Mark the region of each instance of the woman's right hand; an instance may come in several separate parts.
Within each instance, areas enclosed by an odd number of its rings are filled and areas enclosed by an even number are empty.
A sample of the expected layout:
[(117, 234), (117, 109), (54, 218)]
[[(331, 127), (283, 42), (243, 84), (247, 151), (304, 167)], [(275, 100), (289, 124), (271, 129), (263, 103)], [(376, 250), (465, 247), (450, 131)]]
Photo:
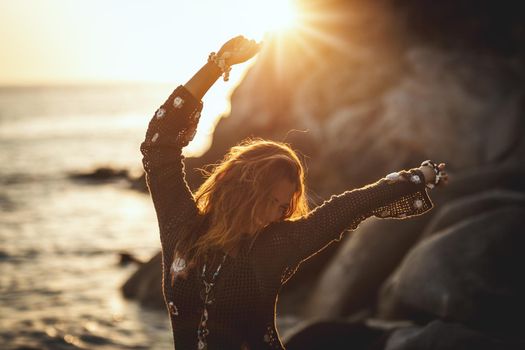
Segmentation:
[(255, 42), (255, 40), (249, 40), (242, 36), (238, 36), (229, 40), (224, 44), (222, 46), (217, 54), (218, 57), (223, 58), (228, 65), (233, 65), (245, 62), (254, 56), (259, 50), (261, 45)]
[[(244, 62), (250, 59), (259, 51), (260, 45), (253, 40), (248, 40), (242, 36), (238, 36), (227, 41), (221, 48), (217, 54), (217, 58), (224, 59), (224, 63), (228, 66)], [(221, 74), (225, 73), (224, 67), (219, 66), (216, 61), (215, 63), (211, 62), (209, 58), (207, 63), (185, 84), (186, 89), (198, 100), (201, 100), (210, 87), (214, 84)]]

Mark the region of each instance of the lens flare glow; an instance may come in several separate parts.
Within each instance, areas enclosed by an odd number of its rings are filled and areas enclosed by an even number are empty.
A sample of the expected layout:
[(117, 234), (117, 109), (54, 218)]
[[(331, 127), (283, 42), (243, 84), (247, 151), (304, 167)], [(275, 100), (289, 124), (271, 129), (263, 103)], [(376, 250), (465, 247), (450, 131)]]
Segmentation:
[(237, 9), (237, 13), (242, 17), (245, 22), (245, 28), (249, 30), (246, 32), (247, 36), (253, 37), (257, 39), (261, 39), (267, 34), (281, 34), (292, 30), (299, 24), (299, 10), (295, 1), (291, 0), (267, 0), (263, 1), (249, 1), (245, 2), (245, 9)]
[(275, 0), (273, 1), (267, 2), (263, 9), (266, 9), (266, 12), (261, 11), (260, 14), (261, 14), (260, 18), (267, 21), (267, 30), (273, 32), (283, 31), (291, 29), (297, 24), (298, 18), (298, 10), (295, 5), (291, 0)]

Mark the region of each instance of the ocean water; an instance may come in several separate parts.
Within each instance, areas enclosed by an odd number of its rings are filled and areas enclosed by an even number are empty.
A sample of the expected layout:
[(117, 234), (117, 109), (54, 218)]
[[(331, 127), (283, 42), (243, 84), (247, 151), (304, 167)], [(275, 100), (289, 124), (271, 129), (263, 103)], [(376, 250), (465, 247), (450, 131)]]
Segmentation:
[(131, 190), (126, 182), (113, 182), (98, 184), (73, 180), (68, 175), (108, 165), (137, 173), (141, 170), (139, 146), (151, 115), (170, 93), (174, 86), (158, 85), (115, 85), (111, 86), (85, 86), (0, 88), (0, 349), (166, 349), (172, 346), (170, 327), (165, 311), (146, 309), (122, 297), (119, 288), (136, 269), (135, 265), (119, 266), (119, 251), (129, 252), (144, 260), (149, 259), (160, 247), (154, 211), (148, 196)]

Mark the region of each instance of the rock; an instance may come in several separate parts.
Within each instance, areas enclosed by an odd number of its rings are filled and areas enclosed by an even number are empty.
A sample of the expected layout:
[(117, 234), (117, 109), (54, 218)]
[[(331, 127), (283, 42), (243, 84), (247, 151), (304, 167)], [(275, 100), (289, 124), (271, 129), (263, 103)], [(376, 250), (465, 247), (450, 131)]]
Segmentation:
[(69, 177), (76, 180), (84, 180), (98, 182), (106, 181), (110, 181), (118, 179), (127, 179), (129, 174), (127, 169), (114, 169), (110, 167), (100, 167), (92, 171), (86, 172), (73, 173), (69, 174)]
[(431, 194), (432, 200), (437, 204), (437, 208), (454, 200), (488, 191), (510, 191), (514, 192), (525, 193), (525, 181), (522, 180), (525, 178), (525, 162), (510, 162), (497, 165), (482, 167), (453, 173), (451, 180), (448, 186), (440, 190), (432, 191)]
[(376, 294), (383, 282), (390, 274), (419, 237), (422, 230), (431, 217), (427, 215), (407, 220), (392, 220), (370, 219), (360, 225), (342, 245), (322, 273), (313, 290), (304, 310), (304, 317), (338, 317), (347, 316), (371, 305), (375, 302)]
[(525, 285), (518, 269), (525, 264), (525, 236), (523, 232), (525, 207), (510, 206), (501, 208), (467, 218), (439, 232), (419, 243), (405, 258), (403, 262), (383, 288), (379, 308), (380, 317), (390, 319), (408, 318), (413, 319), (429, 319), (437, 317), (460, 322), (479, 328), (518, 333), (523, 331), (523, 323), (515, 320), (521, 320), (525, 311)]
[[(515, 156), (523, 152), (523, 147), (524, 141), (522, 137), (525, 129), (525, 121), (522, 112), (525, 108), (525, 92), (519, 91), (509, 97), (504, 105), (498, 106), (495, 112), (501, 118), (491, 118), (486, 126), (486, 142), (484, 152), (485, 156), (489, 163), (494, 163), (508, 159), (510, 157)], [(505, 122), (501, 122), (502, 118)]]
[[(282, 302), (297, 305), (296, 310), (300, 310), (304, 317), (335, 317), (346, 316), (362, 309), (373, 308), (378, 290), (385, 280), (398, 265), (405, 255), (420, 238), (422, 232), (434, 232), (436, 227), (442, 228), (445, 222), (454, 223), (470, 215), (475, 215), (489, 209), (496, 209), (505, 205), (514, 205), (523, 202), (522, 193), (525, 193), (525, 182), (520, 180), (525, 177), (525, 170), (521, 164), (509, 164), (504, 166), (483, 168), (478, 170), (454, 175), (450, 184), (445, 188), (431, 192), (431, 196), (436, 208), (423, 216), (407, 220), (389, 220), (371, 219), (361, 224), (355, 232), (346, 234), (341, 242), (330, 247), (330, 251), (324, 251), (315, 260), (304, 263), (291, 281), (293, 290), (285, 288)], [(294, 290), (299, 290), (301, 295), (297, 296)]]
[(148, 193), (148, 190), (145, 177), (145, 173), (143, 171), (140, 176), (136, 177), (129, 178), (130, 183), (130, 187), (135, 190), (145, 193)]
[(512, 0), (497, 1), (487, 0), (467, 0), (438, 2), (430, 0), (400, 0), (393, 3), (395, 10), (399, 12), (399, 16), (406, 22), (406, 34), (412, 37), (416, 37), (418, 41), (429, 42), (435, 46), (447, 48), (458, 48), (482, 54), (495, 53), (504, 56), (523, 55), (525, 50), (524, 24), (522, 18), (516, 13), (520, 13), (520, 3)]
[(121, 266), (127, 265), (131, 263), (134, 263), (140, 266), (141, 265), (145, 263), (131, 253), (127, 252), (120, 252), (119, 255), (119, 263), (117, 263)]
[(386, 337), (387, 332), (379, 329), (372, 328), (360, 323), (351, 323), (343, 321), (319, 321), (303, 324), (292, 334), (285, 340), (285, 346), (287, 350), (314, 350), (337, 349), (381, 349)]
[(503, 349), (510, 350), (521, 350), (525, 349), (525, 342), (510, 339), (500, 338), (486, 334), (457, 323), (447, 323), (440, 321), (433, 321), (425, 327), (416, 327), (402, 328), (395, 331), (389, 337), (384, 349), (387, 350), (499, 350)]
[[(130, 188), (144, 193), (148, 193), (148, 190), (145, 178), (145, 174), (143, 171), (137, 176), (131, 175), (127, 169), (116, 169), (109, 167), (100, 167), (91, 171), (83, 172), (75, 172), (68, 174), (69, 178), (79, 181), (85, 181), (91, 183), (104, 183), (119, 180), (127, 180)], [(2, 203), (0, 197), (0, 207)]]
[(455, 200), (448, 201), (441, 206), (425, 229), (420, 239), (424, 239), (429, 237), (435, 233), (459, 222), (469, 217), (488, 211), (507, 206), (525, 206), (525, 194), (520, 192), (497, 189), (490, 190), (462, 197)]
[(162, 267), (162, 256), (160, 252), (142, 265), (125, 283), (121, 288), (123, 295), (127, 298), (131, 298), (137, 300), (142, 305), (157, 308), (164, 308), (165, 306), (161, 287)]
[(431, 191), (431, 197), (436, 206), (434, 210), (423, 216), (407, 220), (389, 220), (371, 219), (361, 224), (355, 232), (347, 234), (340, 244), (340, 248), (332, 247), (333, 258), (325, 257), (326, 262), (323, 270), (308, 265), (302, 266), (292, 281), (297, 277), (301, 280), (300, 284), (308, 290), (312, 290), (311, 295), (302, 296), (300, 305), (305, 304), (303, 315), (307, 317), (335, 317), (346, 316), (363, 308), (373, 307), (378, 290), (385, 280), (401, 261), (405, 255), (420, 238), (422, 232), (432, 232), (459, 221), (470, 215), (479, 214), (488, 209), (496, 209), (504, 205), (513, 205), (523, 202), (523, 194), (517, 191), (525, 192), (525, 187), (521, 178), (525, 177), (525, 172), (519, 164), (487, 168), (455, 175), (447, 188)]
[[(233, 94), (231, 115), (218, 123), (212, 147), (208, 154), (187, 168), (197, 167), (218, 161), (229, 147), (250, 135), (277, 140), (286, 140), (312, 160), (308, 165), (308, 178), (314, 191), (324, 196), (355, 186), (361, 186), (392, 171), (417, 165), (426, 158), (446, 161), (450, 171), (463, 171), (512, 160), (522, 163), (525, 158), (523, 117), (525, 73), (506, 58), (478, 55), (462, 51), (447, 51), (437, 48), (421, 46), (412, 46), (382, 53), (378, 47), (370, 47), (367, 55), (358, 50), (342, 55), (332, 54), (329, 65), (287, 67), (292, 80), (281, 85), (265, 68), (273, 55), (263, 53), (260, 59)], [(293, 56), (301, 53), (295, 48), (288, 53)], [(293, 129), (302, 131), (289, 133)]]

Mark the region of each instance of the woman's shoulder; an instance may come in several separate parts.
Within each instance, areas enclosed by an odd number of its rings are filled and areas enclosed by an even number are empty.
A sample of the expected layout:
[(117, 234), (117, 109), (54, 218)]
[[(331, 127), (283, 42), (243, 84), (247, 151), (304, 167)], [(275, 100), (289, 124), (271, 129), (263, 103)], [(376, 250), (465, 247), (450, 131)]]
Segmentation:
[(250, 251), (254, 257), (265, 259), (278, 259), (283, 253), (282, 248), (287, 246), (286, 228), (288, 224), (288, 221), (283, 221), (270, 224), (261, 230), (254, 241), (252, 242)]

